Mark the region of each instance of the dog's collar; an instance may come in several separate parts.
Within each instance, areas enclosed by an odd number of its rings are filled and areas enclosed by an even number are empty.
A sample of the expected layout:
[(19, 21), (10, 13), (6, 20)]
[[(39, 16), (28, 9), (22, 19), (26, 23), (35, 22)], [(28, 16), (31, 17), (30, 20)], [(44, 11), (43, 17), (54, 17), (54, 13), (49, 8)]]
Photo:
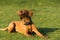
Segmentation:
[(24, 25), (31, 25), (33, 23), (27, 22), (26, 21)]
[(24, 19), (25, 24), (24, 22), (24, 25), (28, 26), (26, 25), (31, 25), (32, 24), (32, 20), (31, 22), (26, 22)]

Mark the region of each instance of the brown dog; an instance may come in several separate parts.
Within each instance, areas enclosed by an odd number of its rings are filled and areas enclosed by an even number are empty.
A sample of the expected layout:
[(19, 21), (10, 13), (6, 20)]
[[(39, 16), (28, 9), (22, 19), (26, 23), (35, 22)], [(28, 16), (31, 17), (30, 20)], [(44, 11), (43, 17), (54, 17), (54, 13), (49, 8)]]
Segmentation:
[(33, 15), (32, 11), (22, 10), (24, 11), (19, 10), (18, 13), (19, 17), (20, 15), (21, 21), (15, 21), (11, 22), (7, 28), (0, 29), (0, 30), (4, 30), (2, 31), (7, 30), (10, 32), (16, 31), (17, 32), (24, 34), (26, 36), (33, 36), (28, 33), (30, 33), (34, 32), (40, 37), (47, 38), (47, 37), (42, 35), (37, 29), (31, 19), (32, 14)]

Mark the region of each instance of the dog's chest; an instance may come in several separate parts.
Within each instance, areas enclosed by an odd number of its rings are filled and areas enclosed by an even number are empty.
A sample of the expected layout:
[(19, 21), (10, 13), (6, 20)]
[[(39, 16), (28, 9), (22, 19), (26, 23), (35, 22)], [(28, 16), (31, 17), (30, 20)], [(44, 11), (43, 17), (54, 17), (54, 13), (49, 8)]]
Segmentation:
[(19, 22), (17, 22), (16, 25), (16, 30), (22, 32), (27, 31), (31, 32), (32, 30), (32, 26), (29, 24), (30, 25), (26, 24), (25, 26), (25, 23)]
[(25, 31), (32, 32), (32, 26), (31, 25), (27, 25), (23, 24), (23, 27), (22, 27), (24, 31), (27, 30)]

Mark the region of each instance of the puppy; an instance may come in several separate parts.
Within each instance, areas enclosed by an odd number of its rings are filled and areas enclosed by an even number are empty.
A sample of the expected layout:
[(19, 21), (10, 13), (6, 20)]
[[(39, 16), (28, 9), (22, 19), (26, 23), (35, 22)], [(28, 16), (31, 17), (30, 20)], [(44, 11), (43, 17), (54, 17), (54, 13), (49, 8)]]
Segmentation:
[(10, 33), (14, 31), (18, 32), (19, 33), (26, 35), (24, 36), (29, 36), (34, 37), (28, 33), (30, 33), (34, 32), (35, 33), (40, 37), (45, 38), (49, 38), (45, 36), (38, 31), (31, 19), (32, 15), (33, 17), (33, 12), (31, 11), (23, 10), (19, 10), (18, 12), (18, 16), (19, 16), (21, 20), (19, 21), (12, 21), (9, 25), (8, 27), (2, 29), (1, 27), (0, 30), (5, 31), (3, 30), (8, 30)]

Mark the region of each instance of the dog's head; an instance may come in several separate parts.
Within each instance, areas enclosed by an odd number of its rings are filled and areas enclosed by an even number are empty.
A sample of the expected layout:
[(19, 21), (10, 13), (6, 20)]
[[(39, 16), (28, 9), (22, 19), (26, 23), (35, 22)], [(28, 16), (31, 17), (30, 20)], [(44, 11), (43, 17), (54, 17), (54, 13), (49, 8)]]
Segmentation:
[(18, 10), (18, 17), (19, 15), (21, 19), (25, 17), (32, 17), (33, 16), (33, 12), (32, 11), (24, 10)]
[(23, 19), (25, 23), (25, 25), (31, 25), (32, 23), (31, 17), (33, 16), (33, 12), (32, 11), (24, 10), (19, 10), (18, 13), (18, 17), (19, 15), (20, 19)]

